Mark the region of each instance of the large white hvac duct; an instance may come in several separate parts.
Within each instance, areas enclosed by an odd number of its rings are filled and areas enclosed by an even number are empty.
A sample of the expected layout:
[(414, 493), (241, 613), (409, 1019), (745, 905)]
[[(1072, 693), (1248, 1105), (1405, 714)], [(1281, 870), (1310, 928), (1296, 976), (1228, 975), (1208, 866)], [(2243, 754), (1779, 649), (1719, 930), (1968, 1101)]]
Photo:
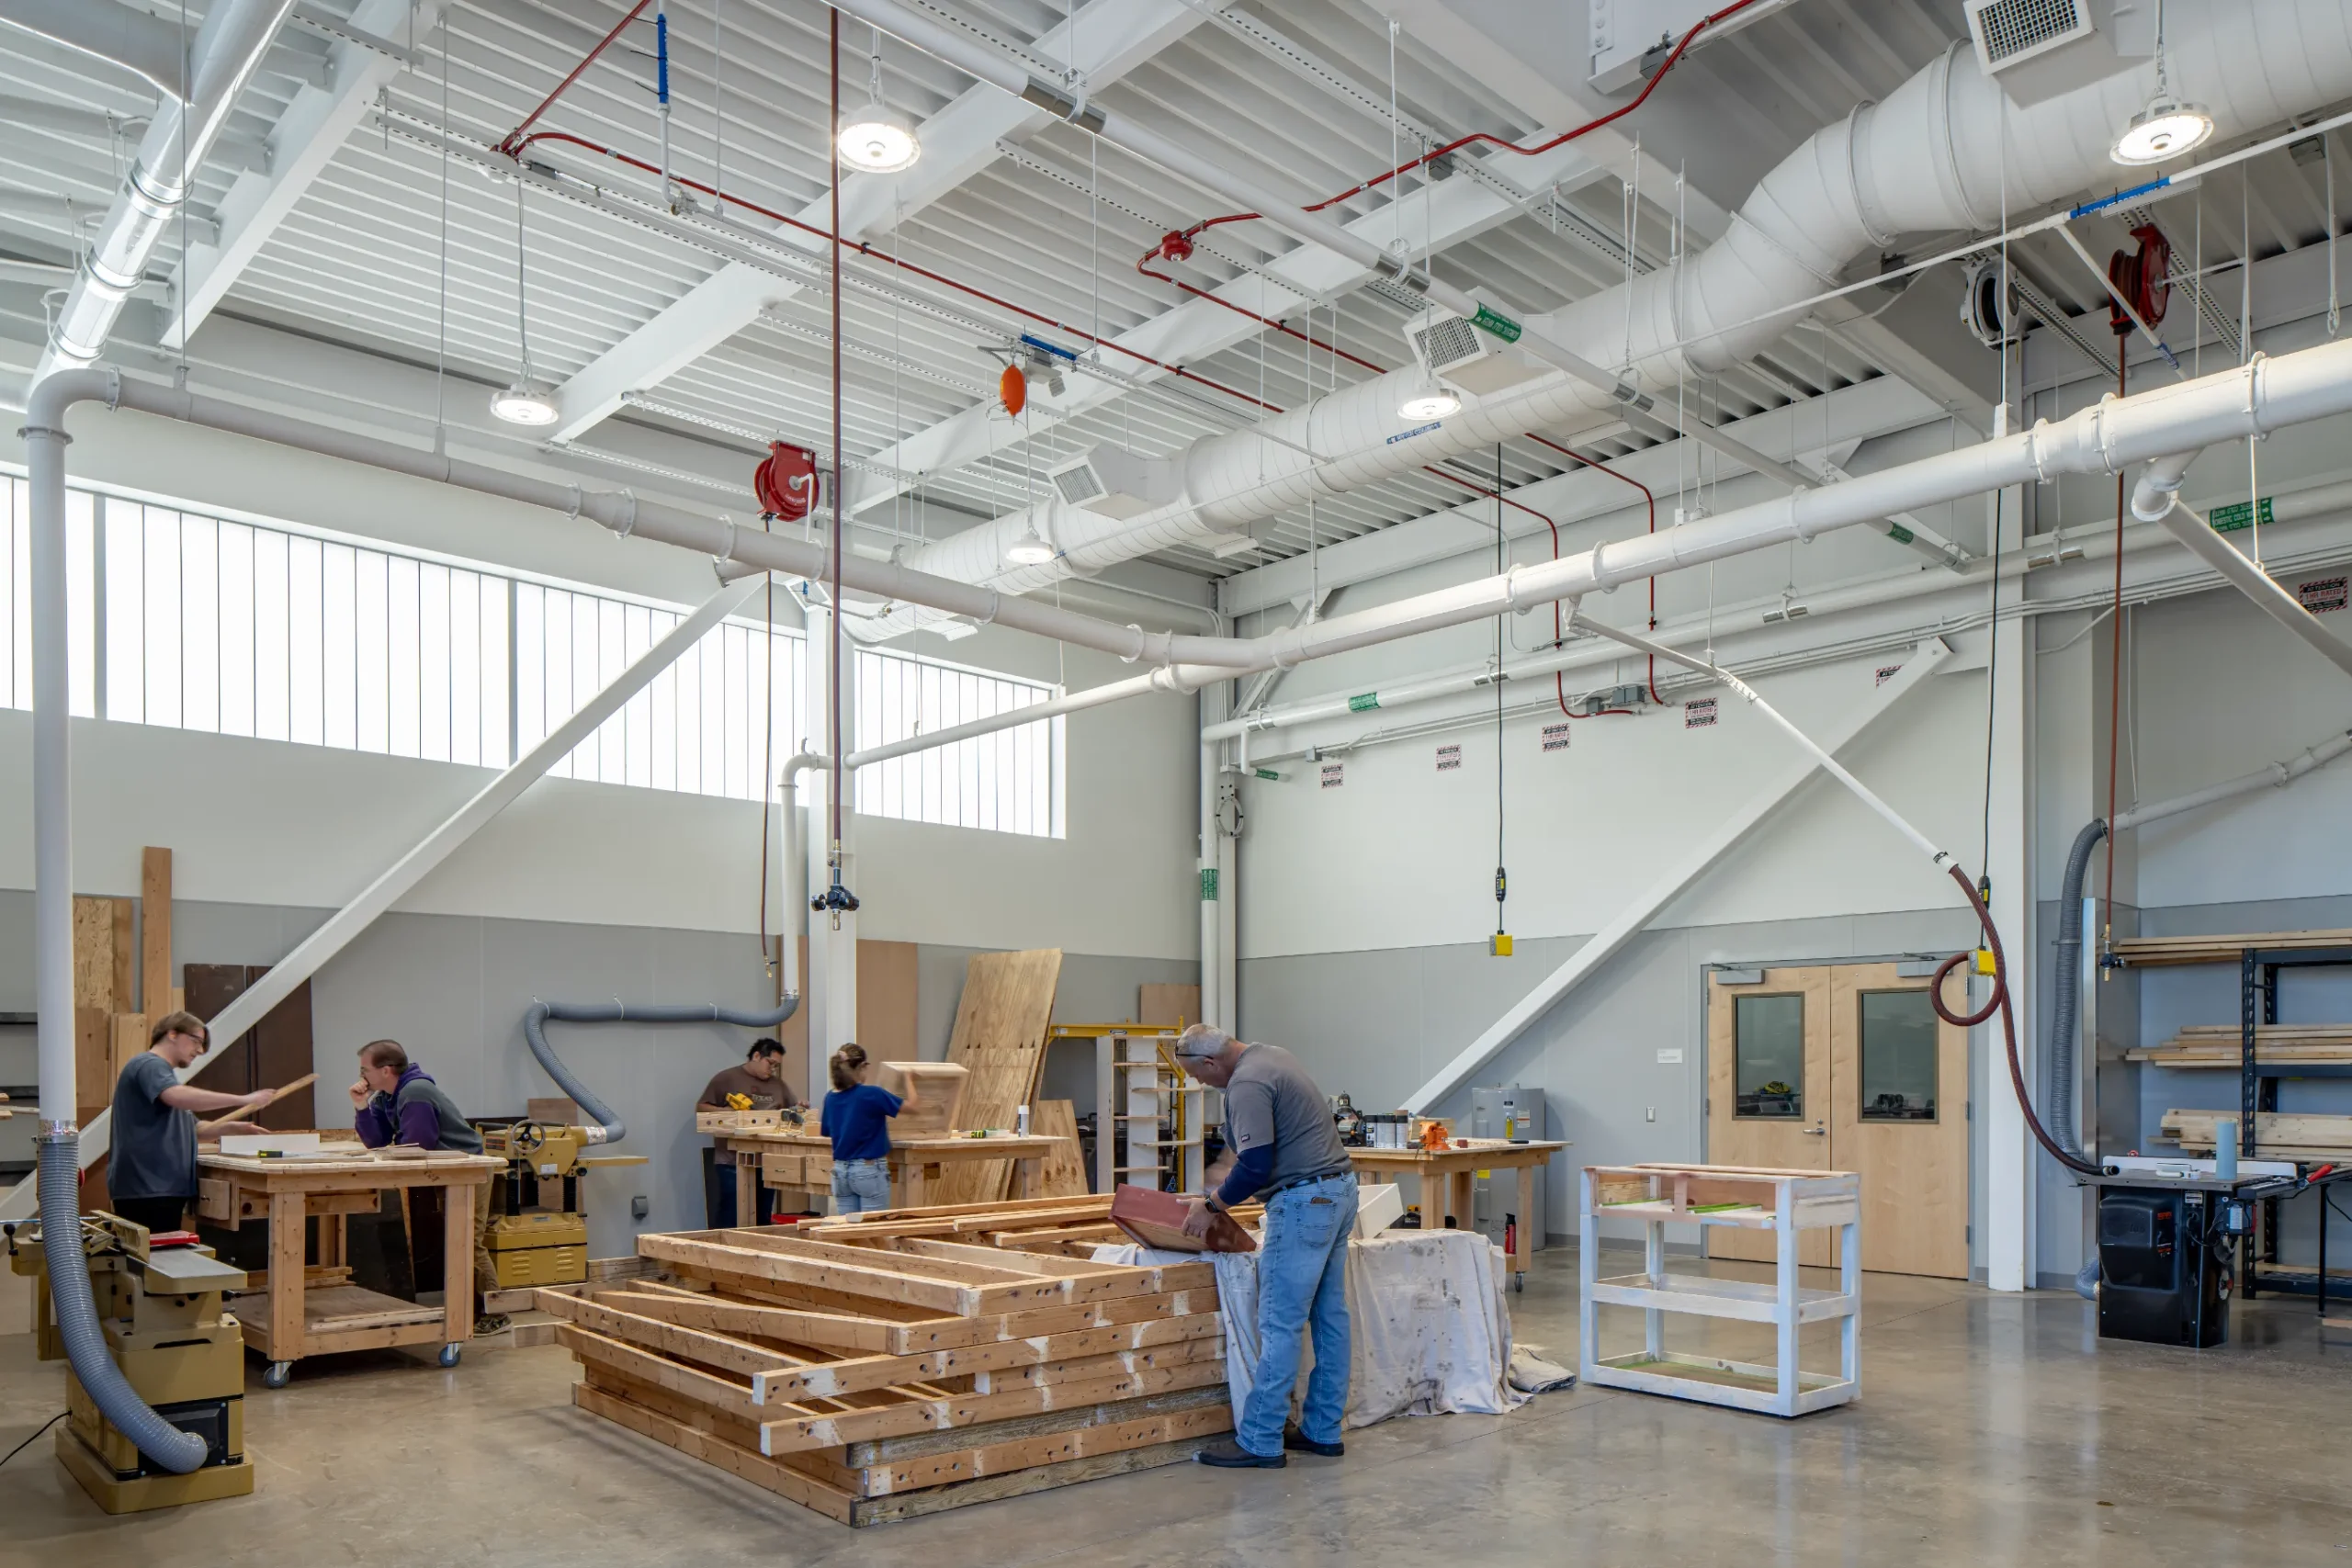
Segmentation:
[(186, 98), (163, 96), (112, 206), (89, 244), (71, 289), (51, 327), (50, 344), (36, 378), (55, 367), (88, 366), (100, 355), (128, 298), (142, 282), (149, 261), (187, 200), (191, 182), (226, 124), (237, 98), (292, 7), (293, 0), (217, 0), (196, 32), (188, 52)]
[[(1670, 391), (1679, 377), (1711, 377), (1759, 353), (1794, 323), (1791, 308), (1836, 284), (1844, 266), (1913, 232), (1996, 230), (2004, 217), (2114, 183), (2111, 141), (2154, 89), (2153, 62), (2028, 107), (2013, 102), (1958, 43), (1889, 96), (1816, 133), (1758, 185), (1720, 242), (1679, 265), (1650, 273), (1523, 324), (1655, 394)], [(1404, 420), (1397, 405), (1423, 373), (1415, 366), (1340, 390), (1250, 429), (1202, 438), (1171, 457), (1175, 497), (1122, 520), (1055, 503), (1006, 516), (910, 553), (906, 564), (927, 573), (1022, 593), (1160, 549), (1227, 536), (1254, 520), (1533, 431), (1574, 432), (1620, 421), (1624, 406), (1590, 382), (1555, 372), (1488, 397), (1465, 397), (1462, 412), (1440, 422)], [(2166, 10), (2166, 56), (2173, 91), (2209, 107), (2223, 137), (2265, 128), (2352, 96), (2352, 10), (2338, 0), (2176, 0)], [(1060, 553), (1050, 564), (1008, 568), (1004, 551), (1034, 525)], [(876, 0), (854, 0), (853, 12), (876, 10)]]

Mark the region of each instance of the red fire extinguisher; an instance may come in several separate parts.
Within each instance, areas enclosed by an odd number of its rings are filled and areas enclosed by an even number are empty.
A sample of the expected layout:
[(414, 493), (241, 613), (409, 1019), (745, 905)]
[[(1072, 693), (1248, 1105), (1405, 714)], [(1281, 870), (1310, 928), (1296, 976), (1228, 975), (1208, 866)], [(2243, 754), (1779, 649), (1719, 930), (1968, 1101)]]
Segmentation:
[(1518, 1251), (1516, 1237), (1516, 1216), (1507, 1213), (1506, 1217), (1504, 1243), (1504, 1250), (1507, 1256), (1516, 1256)]

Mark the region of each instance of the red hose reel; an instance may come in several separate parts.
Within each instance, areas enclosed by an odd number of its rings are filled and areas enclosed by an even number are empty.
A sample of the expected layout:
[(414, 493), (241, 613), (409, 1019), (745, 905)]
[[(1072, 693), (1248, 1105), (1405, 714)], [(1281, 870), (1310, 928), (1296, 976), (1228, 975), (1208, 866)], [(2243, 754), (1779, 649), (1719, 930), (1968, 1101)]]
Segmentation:
[[(2169, 301), (2171, 252), (2168, 240), (2154, 223), (2143, 223), (2130, 231), (2138, 244), (2135, 252), (2114, 251), (2107, 272), (2111, 285), (2152, 329), (2162, 321)], [(2133, 321), (2120, 304), (2109, 301), (2109, 327), (2120, 339), (2133, 331)]]
[(820, 494), (815, 451), (781, 441), (772, 443), (769, 456), (756, 467), (753, 478), (754, 493), (764, 514), (771, 519), (790, 523), (805, 520), (814, 509)]

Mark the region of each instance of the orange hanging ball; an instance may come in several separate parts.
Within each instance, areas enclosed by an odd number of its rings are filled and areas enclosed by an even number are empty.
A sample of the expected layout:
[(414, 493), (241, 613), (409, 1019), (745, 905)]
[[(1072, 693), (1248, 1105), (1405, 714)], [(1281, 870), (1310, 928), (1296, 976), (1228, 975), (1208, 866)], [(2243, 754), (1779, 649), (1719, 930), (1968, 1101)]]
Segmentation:
[(1025, 406), (1027, 391), (1026, 377), (1020, 367), (1008, 365), (1003, 371), (1000, 382), (1000, 394), (1001, 402), (1008, 415), (1018, 417)]

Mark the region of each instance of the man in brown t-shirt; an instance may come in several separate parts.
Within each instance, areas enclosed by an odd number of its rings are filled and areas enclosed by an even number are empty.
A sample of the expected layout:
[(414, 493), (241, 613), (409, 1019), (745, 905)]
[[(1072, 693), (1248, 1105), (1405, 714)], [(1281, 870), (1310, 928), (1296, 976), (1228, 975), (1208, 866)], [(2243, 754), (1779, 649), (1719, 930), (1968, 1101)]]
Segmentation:
[[(754, 1110), (793, 1109), (801, 1103), (782, 1073), (786, 1052), (778, 1041), (771, 1037), (753, 1042), (743, 1064), (720, 1070), (707, 1085), (696, 1105), (697, 1111), (729, 1111), (728, 1096), (734, 1093), (746, 1097)], [(715, 1228), (729, 1228), (740, 1223), (765, 1224), (764, 1212), (750, 1222), (739, 1222), (735, 1167), (731, 1156), (711, 1162), (709, 1224)], [(767, 1193), (759, 1192), (756, 1212), (767, 1209)]]
[(707, 1084), (697, 1103), (697, 1111), (718, 1111), (730, 1109), (727, 1097), (731, 1093), (746, 1096), (754, 1110), (792, 1109), (801, 1102), (780, 1074), (785, 1057), (784, 1046), (774, 1038), (763, 1038), (752, 1043), (744, 1064), (721, 1070)]

